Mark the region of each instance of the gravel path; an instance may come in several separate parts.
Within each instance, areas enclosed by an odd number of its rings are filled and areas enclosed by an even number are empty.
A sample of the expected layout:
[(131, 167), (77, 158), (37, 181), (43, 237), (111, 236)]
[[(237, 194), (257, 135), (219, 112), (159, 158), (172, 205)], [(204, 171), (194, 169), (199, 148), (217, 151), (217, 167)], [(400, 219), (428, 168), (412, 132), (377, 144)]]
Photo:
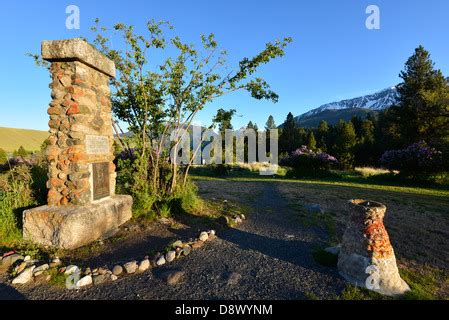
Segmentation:
[[(43, 285), (19, 288), (15, 289), (0, 283), (0, 298), (27, 299), (244, 299), (303, 299), (312, 294), (324, 299), (332, 299), (343, 289), (344, 285), (335, 268), (322, 267), (313, 260), (311, 253), (314, 246), (321, 244), (326, 240), (326, 235), (322, 231), (303, 227), (295, 217), (295, 212), (286, 205), (286, 200), (282, 198), (275, 183), (265, 183), (262, 187), (258, 186), (260, 192), (252, 200), (245, 196), (239, 200), (252, 208), (247, 220), (237, 228), (224, 230), (218, 234), (219, 238), (194, 251), (188, 256), (169, 265), (139, 274), (123, 277), (115, 282), (79, 291), (69, 291)], [(169, 270), (181, 270), (186, 272), (184, 277), (177, 285), (171, 286), (162, 280), (161, 274)], [(202, 181), (198, 183), (200, 190), (208, 190), (205, 197), (218, 197), (211, 190), (216, 182)], [(222, 182), (224, 188), (237, 192), (239, 187), (235, 182)], [(242, 188), (251, 187), (247, 183)]]

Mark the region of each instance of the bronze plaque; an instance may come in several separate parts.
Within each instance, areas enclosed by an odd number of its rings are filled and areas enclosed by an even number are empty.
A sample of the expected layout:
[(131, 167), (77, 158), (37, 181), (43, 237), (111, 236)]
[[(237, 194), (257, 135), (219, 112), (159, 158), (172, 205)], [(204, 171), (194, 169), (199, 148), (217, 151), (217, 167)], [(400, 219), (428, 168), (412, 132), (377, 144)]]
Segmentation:
[(92, 163), (93, 173), (93, 199), (98, 200), (110, 196), (110, 185), (109, 164), (107, 161), (102, 163)]

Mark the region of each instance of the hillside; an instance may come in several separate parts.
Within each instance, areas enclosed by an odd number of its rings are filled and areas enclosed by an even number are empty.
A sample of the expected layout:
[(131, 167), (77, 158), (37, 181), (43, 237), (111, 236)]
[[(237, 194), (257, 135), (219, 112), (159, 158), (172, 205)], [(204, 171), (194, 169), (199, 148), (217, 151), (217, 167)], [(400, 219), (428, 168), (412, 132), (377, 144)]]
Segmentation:
[(0, 127), (0, 148), (1, 148), (8, 152), (12, 152), (22, 146), (28, 151), (35, 151), (39, 150), (43, 142), (48, 138), (49, 134), (47, 131), (43, 131), (23, 129), (9, 128)]

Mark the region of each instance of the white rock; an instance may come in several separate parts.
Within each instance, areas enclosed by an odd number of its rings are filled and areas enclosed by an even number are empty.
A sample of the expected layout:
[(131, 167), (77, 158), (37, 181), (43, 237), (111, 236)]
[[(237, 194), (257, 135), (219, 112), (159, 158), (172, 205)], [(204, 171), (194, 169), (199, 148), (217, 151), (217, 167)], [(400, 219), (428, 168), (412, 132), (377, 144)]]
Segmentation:
[(92, 284), (93, 282), (92, 276), (88, 275), (79, 280), (76, 284), (77, 289), (78, 288), (81, 288)]
[(200, 237), (199, 235), (199, 240), (204, 242), (208, 240), (209, 236), (207, 232), (201, 232)]
[(208, 232), (212, 235), (216, 235), (216, 231), (215, 230), (211, 230)]
[(136, 261), (133, 261), (126, 263), (124, 266), (125, 269), (128, 274), (132, 274), (135, 273), (138, 267), (137, 263)]
[(57, 264), (61, 264), (61, 260), (59, 258), (55, 258), (50, 262)]
[(168, 263), (169, 263), (175, 260), (176, 256), (176, 251), (170, 251), (166, 254), (165, 258)]
[(33, 271), (35, 268), (35, 266), (33, 266), (26, 269), (15, 278), (12, 282), (12, 284), (25, 284), (29, 282), (33, 279)]
[(112, 274), (110, 277), (112, 281), (116, 281), (118, 278), (116, 275)]
[(121, 275), (123, 271), (123, 267), (119, 265), (117, 265), (113, 267), (112, 273), (116, 276), (120, 275), (120, 273)]
[(140, 262), (138, 270), (141, 272), (143, 272), (149, 269), (150, 267), (150, 261), (147, 259), (144, 260)]
[(165, 264), (166, 262), (165, 258), (166, 257), (162, 256), (158, 258), (156, 262), (156, 264), (157, 266), (161, 266)]
[(31, 256), (27, 255), (26, 257), (25, 255), (24, 261), (26, 262), (31, 260)]
[(34, 274), (37, 275), (38, 273), (41, 274), (45, 271), (49, 269), (49, 265), (47, 264), (45, 264), (35, 268), (34, 270)]
[(75, 265), (69, 265), (66, 269), (64, 273), (66, 275), (71, 275), (75, 273), (80, 272), (80, 269)]
[(173, 248), (182, 247), (183, 245), (182, 241), (180, 240), (176, 240), (178, 241), (175, 241), (172, 245)]

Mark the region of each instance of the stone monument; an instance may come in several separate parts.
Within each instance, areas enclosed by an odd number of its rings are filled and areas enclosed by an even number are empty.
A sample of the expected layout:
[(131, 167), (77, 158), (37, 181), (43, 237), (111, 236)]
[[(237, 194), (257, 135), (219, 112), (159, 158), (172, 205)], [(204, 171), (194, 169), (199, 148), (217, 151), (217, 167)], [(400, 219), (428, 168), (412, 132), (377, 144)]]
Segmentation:
[(112, 120), (109, 80), (115, 77), (115, 64), (82, 39), (71, 39), (58, 41), (43, 41), (42, 46), (42, 57), (51, 63), (50, 71), (52, 76), (51, 91), (52, 100), (48, 108), (50, 133), (46, 154), (48, 163), (47, 201), (48, 205), (24, 211), (23, 216), (23, 237), (45, 246), (50, 246), (68, 249), (74, 249), (111, 234), (121, 225), (131, 218), (132, 197), (115, 194), (115, 182), (116, 176), (114, 162)]
[(383, 220), (386, 210), (386, 206), (378, 202), (362, 200), (351, 200), (349, 203), (349, 222), (343, 237), (343, 240), (338, 259), (338, 268), (342, 276), (349, 282), (353, 284), (382, 294), (391, 296), (403, 294), (410, 289), (406, 282), (400, 277), (393, 248), (390, 242), (389, 237), (384, 225)]

